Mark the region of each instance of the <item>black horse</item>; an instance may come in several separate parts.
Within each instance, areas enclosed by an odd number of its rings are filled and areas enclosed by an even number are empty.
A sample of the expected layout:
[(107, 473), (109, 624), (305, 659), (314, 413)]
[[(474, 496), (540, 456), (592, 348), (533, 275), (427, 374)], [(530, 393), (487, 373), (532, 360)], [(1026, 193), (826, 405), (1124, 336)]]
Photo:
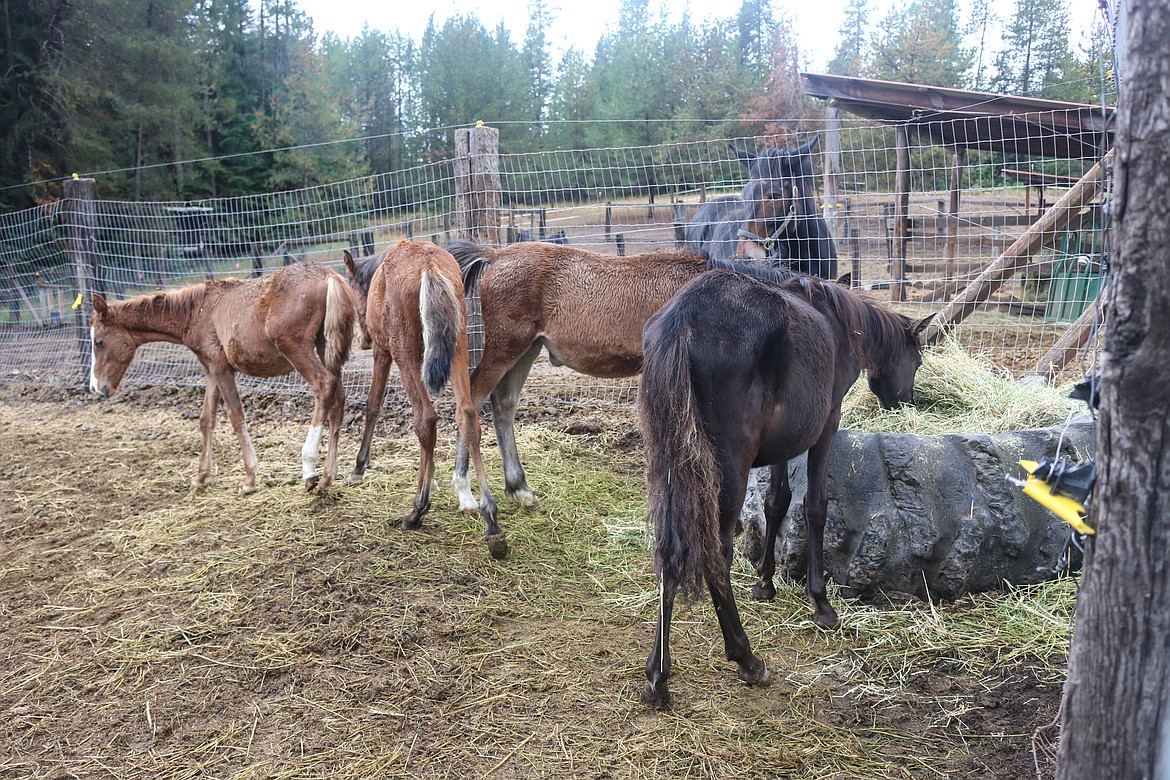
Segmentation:
[(732, 151), (749, 172), (749, 180), (740, 195), (723, 197), (704, 204), (683, 231), (687, 250), (719, 260), (738, 258), (769, 258), (777, 265), (824, 278), (835, 278), (837, 274), (836, 248), (815, 199), (816, 185), (811, 152), (819, 139), (815, 136), (797, 149), (772, 148), (755, 155), (730, 145)]
[(823, 539), (827, 502), (827, 463), (840, 419), (841, 400), (864, 368), (870, 385), (884, 409), (913, 401), (913, 381), (921, 360), (920, 332), (931, 319), (911, 320), (830, 282), (736, 262), (729, 270), (710, 271), (690, 282), (646, 323), (643, 341), (644, 364), (637, 405), (645, 449), (650, 522), (655, 532), (655, 566), (661, 586), (657, 636), (646, 666), (648, 683), (641, 700), (657, 709), (669, 705), (669, 631), (674, 599), (678, 589), (695, 590), (705, 581), (718, 615), (728, 659), (739, 664), (739, 677), (751, 685), (765, 680), (765, 664), (752, 653), (731, 590), (732, 543), (751, 467), (772, 465), (771, 487), (765, 503), (766, 529), (765, 551), (753, 597), (774, 597), (775, 537), (791, 500), (786, 463), (807, 451), (808, 490), (804, 501), (808, 544), (807, 592), (815, 607), (814, 623), (832, 627), (839, 618), (827, 598), (823, 565)]

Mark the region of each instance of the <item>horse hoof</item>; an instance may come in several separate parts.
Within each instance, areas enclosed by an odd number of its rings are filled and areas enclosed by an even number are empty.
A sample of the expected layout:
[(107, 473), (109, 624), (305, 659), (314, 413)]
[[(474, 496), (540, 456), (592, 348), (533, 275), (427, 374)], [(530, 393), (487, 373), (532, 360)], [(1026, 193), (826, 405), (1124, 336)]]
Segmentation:
[(486, 540), (489, 551), (493, 559), (502, 560), (506, 558), (509, 551), (508, 543), (503, 533), (487, 535)]
[(539, 507), (539, 502), (534, 493), (528, 488), (524, 488), (516, 491), (508, 491), (507, 494), (521, 506), (526, 509), (535, 509)]
[(362, 483), (364, 478), (362, 474), (354, 472), (352, 473), (346, 478), (345, 483), (348, 486), (356, 486)]
[(776, 595), (776, 589), (772, 583), (763, 584), (759, 582), (751, 588), (750, 596), (753, 600), (762, 601), (770, 601), (774, 599)]
[(763, 685), (767, 685), (769, 678), (767, 670), (763, 661), (756, 657), (753, 657), (747, 668), (741, 667), (738, 672), (738, 676), (745, 683), (752, 686)]
[(834, 629), (838, 627), (840, 623), (838, 615), (831, 607), (826, 610), (819, 610), (812, 616), (813, 623), (822, 628), (829, 629)]
[(323, 482), (318, 476), (314, 475), (314, 476), (307, 478), (303, 480), (306, 491), (311, 492), (319, 487), (323, 490), (328, 486), (328, 482)]
[(459, 510), (461, 513), (466, 515), (478, 513), (479, 509), (478, 503), (473, 498), (470, 503), (466, 503), (461, 497), (460, 502)]
[(249, 495), (257, 492), (257, 489), (255, 485), (245, 485), (240, 488), (240, 495)]
[(641, 695), (641, 702), (655, 710), (660, 711), (666, 710), (670, 705), (670, 695), (668, 689), (663, 685), (660, 691), (653, 684), (648, 683)]
[(418, 530), (421, 526), (421, 519), (413, 514), (402, 519), (399, 526), (402, 530), (411, 531)]

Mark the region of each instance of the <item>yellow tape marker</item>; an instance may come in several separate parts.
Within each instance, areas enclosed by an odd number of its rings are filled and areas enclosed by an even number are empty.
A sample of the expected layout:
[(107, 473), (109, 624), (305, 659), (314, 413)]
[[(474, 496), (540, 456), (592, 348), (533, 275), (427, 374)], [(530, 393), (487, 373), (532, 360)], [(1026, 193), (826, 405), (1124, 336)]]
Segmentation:
[(1031, 475), (1038, 466), (1038, 462), (1027, 460), (1020, 460), (1020, 465), (1030, 474), (1023, 488), (1023, 492), (1064, 520), (1081, 533), (1088, 535), (1094, 535), (1096, 531), (1085, 522), (1085, 508), (1078, 502), (1066, 496), (1055, 494), (1047, 483)]
[(76, 298), (71, 307), (73, 311), (76, 311), (81, 305), (83, 301), (83, 293), (78, 293)]

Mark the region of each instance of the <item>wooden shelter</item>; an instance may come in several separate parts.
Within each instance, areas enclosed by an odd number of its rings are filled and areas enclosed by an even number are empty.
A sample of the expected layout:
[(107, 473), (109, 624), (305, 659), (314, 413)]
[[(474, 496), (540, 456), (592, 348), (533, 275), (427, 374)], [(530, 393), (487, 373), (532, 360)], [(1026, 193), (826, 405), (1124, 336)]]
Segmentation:
[[(1036, 157), (1100, 161), (1113, 146), (1113, 107), (833, 75), (801, 73), (805, 94), (826, 101), (826, 133), (824, 175), (824, 205), (830, 219), (841, 213), (841, 180), (840, 141), (841, 111), (891, 124), (895, 127), (897, 163), (893, 217), (892, 300), (904, 300), (906, 245), (909, 238), (910, 144), (911, 133), (953, 150), (949, 186), (947, 255), (952, 257), (967, 153), (971, 149), (998, 152), (1014, 158)], [(1006, 167), (1003, 175), (1039, 188), (1039, 217), (1031, 228), (950, 303), (937, 318), (932, 332), (958, 322), (1043, 244), (1044, 237), (1062, 228), (1071, 216), (1070, 204), (1083, 205), (1099, 192), (1103, 178), (1100, 163), (1081, 179)], [(1071, 187), (1069, 193), (1046, 211), (1043, 190), (1047, 186)]]

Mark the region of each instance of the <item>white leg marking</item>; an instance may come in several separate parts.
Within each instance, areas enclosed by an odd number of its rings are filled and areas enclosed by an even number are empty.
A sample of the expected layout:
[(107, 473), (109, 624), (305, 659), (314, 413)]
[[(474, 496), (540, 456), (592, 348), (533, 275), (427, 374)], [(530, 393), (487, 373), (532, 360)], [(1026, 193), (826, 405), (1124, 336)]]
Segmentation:
[(478, 510), (478, 504), (471, 490), (469, 476), (465, 475), (461, 476), (457, 474), (453, 476), (452, 482), (454, 490), (459, 500), (460, 511), (474, 511)]
[(319, 461), (320, 446), (323, 435), (323, 426), (310, 426), (302, 451), (303, 475), (303, 480), (310, 480), (315, 474), (317, 465)]
[(94, 329), (91, 325), (90, 331), (91, 341), (91, 353), (89, 386), (90, 392), (97, 393), (98, 391), (98, 383), (95, 371), (94, 336)]

